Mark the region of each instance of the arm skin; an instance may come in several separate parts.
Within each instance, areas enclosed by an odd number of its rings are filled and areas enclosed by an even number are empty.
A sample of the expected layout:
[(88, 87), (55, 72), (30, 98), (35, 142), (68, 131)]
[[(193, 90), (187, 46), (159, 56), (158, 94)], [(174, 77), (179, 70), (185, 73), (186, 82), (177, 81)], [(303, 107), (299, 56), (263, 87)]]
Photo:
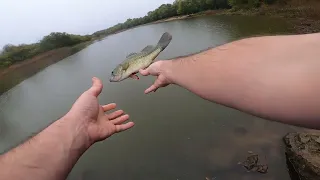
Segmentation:
[(115, 133), (123, 131), (133, 127), (133, 122), (122, 124), (130, 117), (127, 115), (123, 115), (123, 111), (119, 110), (109, 114), (105, 114), (105, 112), (115, 108), (116, 104), (112, 103), (104, 106), (98, 104), (97, 96), (101, 93), (102, 85), (100, 79), (94, 78), (92, 87), (87, 91), (83, 93), (66, 115), (49, 126), (37, 135), (19, 146), (6, 153), (0, 157), (0, 175), (1, 179), (19, 180), (21, 179), (44, 180), (59, 180), (66, 179), (72, 168), (83, 153), (94, 143), (105, 139)]
[(144, 70), (140, 70), (141, 75), (154, 75), (158, 77), (154, 84), (144, 92), (147, 93), (154, 91), (169, 84), (175, 84), (187, 89), (192, 92), (207, 100), (233, 108), (264, 118), (277, 121), (288, 124), (301, 126), (320, 130), (320, 33), (315, 34), (299, 35), (257, 37), (245, 39), (229, 43), (197, 54), (172, 60), (156, 62)]

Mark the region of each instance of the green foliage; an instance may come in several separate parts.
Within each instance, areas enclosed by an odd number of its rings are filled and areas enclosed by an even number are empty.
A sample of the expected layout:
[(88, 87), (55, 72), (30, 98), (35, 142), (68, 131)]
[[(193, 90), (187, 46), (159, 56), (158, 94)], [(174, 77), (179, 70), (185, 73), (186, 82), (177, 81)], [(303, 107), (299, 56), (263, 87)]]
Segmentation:
[[(202, 5), (200, 1), (194, 0), (184, 0), (182, 1), (183, 0), (179, 1), (178, 6), (177, 13), (180, 15), (192, 14), (198, 12), (202, 11), (200, 7), (204, 7), (204, 5)], [(204, 2), (202, 1), (204, 4), (205, 2), (204, 0)]]
[(91, 37), (89, 36), (83, 36), (70, 34), (64, 33), (54, 32), (44, 37), (43, 38), (40, 42), (40, 46), (42, 49), (49, 50), (62, 47), (68, 46), (72, 46), (80, 43), (83, 42), (91, 40)]
[(119, 32), (126, 29), (140, 25), (148, 23), (167, 18), (179, 15), (182, 15), (191, 14), (207, 10), (213, 9), (226, 8), (230, 8), (229, 3), (228, 5), (228, 0), (177, 0), (172, 4), (163, 4), (159, 7), (153, 11), (148, 12), (146, 16), (139, 18), (129, 19), (123, 23), (120, 23), (114, 26), (107, 29), (95, 32), (93, 35), (98, 38)]
[(228, 0), (229, 5), (233, 7), (234, 8), (255, 8), (260, 6), (261, 4), (261, 2), (270, 1), (270, 2), (272, 1), (276, 1), (274, 0)]
[(38, 43), (31, 44), (27, 45), (28, 44), (22, 44), (17, 46), (9, 44), (4, 46), (2, 51), (0, 54), (0, 67), (6, 67), (17, 62), (18, 62), (34, 57), (34, 56), (44, 52), (47, 51), (57, 48), (68, 46), (72, 46), (77, 44), (91, 40), (91, 36), (83, 36), (64, 33), (58, 33), (54, 32), (46, 36)]
[(97, 37), (105, 36), (116, 33), (122, 30), (130, 28), (144, 24), (162, 19), (170, 17), (175, 16), (177, 15), (176, 4), (162, 4), (162, 5), (153, 11), (148, 12), (148, 14), (146, 16), (138, 18), (131, 19), (127, 19), (124, 23), (119, 23), (114, 26), (104, 30), (96, 32), (93, 35)]
[(220, 9), (237, 8), (252, 8), (259, 7), (262, 2), (270, 4), (276, 1), (286, 1), (284, 0), (176, 0), (171, 4), (163, 4), (159, 7), (153, 11), (148, 12), (146, 16), (138, 18), (131, 19), (127, 19), (124, 23), (119, 23), (107, 29), (95, 32), (93, 35), (98, 38), (100, 38), (112, 34), (120, 32), (123, 30), (134, 27), (144, 24), (167, 18), (179, 15), (187, 15), (196, 13), (208, 10)]
[(267, 4), (272, 4), (276, 2), (276, 0), (262, 0)]

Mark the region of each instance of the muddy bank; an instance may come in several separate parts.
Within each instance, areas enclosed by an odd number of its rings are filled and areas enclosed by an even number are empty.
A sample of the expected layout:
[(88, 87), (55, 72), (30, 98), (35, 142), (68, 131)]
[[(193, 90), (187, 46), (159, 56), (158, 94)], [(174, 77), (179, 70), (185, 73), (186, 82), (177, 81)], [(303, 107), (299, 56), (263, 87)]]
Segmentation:
[(296, 6), (298, 5), (276, 6), (263, 6), (259, 8), (253, 9), (237, 9), (239, 10), (232, 9), (218, 12), (217, 15), (235, 15), (258, 16), (265, 16), (279, 18), (283, 18), (292, 26), (292, 30), (291, 30), (293, 34), (303, 34), (320, 32), (320, 2), (311, 3), (303, 5)]
[(286, 21), (290, 23), (292, 27), (291, 33), (296, 34), (300, 34), (313, 33), (320, 32), (320, 2), (316, 2), (311, 4), (306, 5), (292, 6), (289, 5), (285, 6), (263, 6), (259, 8), (253, 9), (240, 9), (218, 10), (211, 10), (198, 13), (194, 14), (178, 16), (156, 21), (148, 24), (153, 24), (166, 22), (185, 19), (198, 17), (202, 16), (213, 15), (234, 15), (257, 16), (265, 16), (278, 18), (282, 18), (286, 19)]
[(81, 50), (88, 46), (92, 42), (85, 42), (87, 43), (82, 43), (74, 46), (72, 47), (65, 47), (49, 51), (36, 56), (30, 59), (25, 60), (19, 63), (14, 64), (6, 68), (2, 69), (0, 69), (0, 95), (31, 76), (39, 72), (45, 68)]
[(171, 17), (169, 18), (156, 21), (146, 24), (145, 25), (151, 24), (155, 24), (160, 23), (173, 21), (177, 20), (181, 20), (191, 18), (199, 17), (208, 15), (212, 15), (220, 13), (222, 13), (226, 10), (207, 10), (209, 11), (205, 11), (193, 14), (177, 16)]
[(99, 39), (102, 39), (108, 36), (120, 33), (125, 31), (143, 26), (179, 20), (181, 20), (198, 17), (212, 15), (234, 15), (257, 16), (264, 16), (280, 18), (285, 18), (287, 22), (289, 22), (292, 26), (291, 34), (300, 34), (320, 32), (320, 2), (316, 2), (314, 3), (309, 3), (306, 5), (291, 5), (281, 6), (277, 5), (269, 6), (263, 6), (259, 8), (249, 9), (230, 9), (210, 10), (197, 13), (193, 14), (176, 16), (156, 21), (129, 28), (118, 31), (108, 35)]

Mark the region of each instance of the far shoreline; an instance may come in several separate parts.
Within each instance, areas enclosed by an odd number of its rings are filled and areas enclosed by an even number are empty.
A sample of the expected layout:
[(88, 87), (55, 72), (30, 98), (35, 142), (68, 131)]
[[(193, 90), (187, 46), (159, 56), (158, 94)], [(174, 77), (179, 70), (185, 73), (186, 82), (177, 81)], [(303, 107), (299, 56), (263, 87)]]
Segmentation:
[[(296, 12), (300, 10), (300, 13), (304, 11), (309, 11), (308, 6), (299, 9), (287, 7), (281, 8), (274, 6), (267, 6), (253, 9), (246, 9), (248, 10), (240, 9), (236, 10), (232, 9), (214, 10), (210, 10), (197, 13), (193, 14), (177, 16), (172, 17), (152, 22), (140, 26), (162, 23), (174, 21), (179, 20), (189, 19), (198, 17), (214, 15), (225, 15), (234, 16), (238, 15), (249, 16), (262, 16), (274, 18), (281, 18), (288, 22), (293, 28), (292, 33), (299, 34), (304, 34), (311, 33), (320, 32), (320, 17), (317, 19), (312, 19), (306, 16), (297, 16)], [(137, 27), (132, 27), (135, 28)]]
[(80, 51), (95, 41), (88, 41), (72, 46), (55, 49), (42, 53), (31, 58), (18, 63), (13, 64), (8, 67), (0, 69), (0, 95), (1, 95), (16, 85), (20, 83), (24, 80), (41, 71), (47, 67), (60, 61)]
[[(181, 15), (168, 18), (159, 20), (144, 24), (129, 28), (120, 30), (116, 32), (107, 35), (101, 38), (101, 40), (109, 36), (113, 35), (133, 29), (144, 26), (168, 22), (188, 19), (205, 16), (218, 15), (223, 15), (234, 16), (238, 15), (249, 16), (262, 16), (274, 18), (281, 18), (288, 22), (293, 28), (291, 33), (298, 34), (303, 34), (319, 32), (320, 30), (320, 17), (317, 19), (310, 19), (309, 17), (297, 16), (297, 11), (308, 11), (308, 9), (302, 9), (304, 8), (299, 9), (287, 7), (280, 8), (276, 6), (265, 6), (260, 8), (250, 9), (237, 9), (239, 10), (232, 9), (210, 10), (200, 12), (192, 14), (185, 15)], [(308, 6), (305, 7), (308, 8)]]

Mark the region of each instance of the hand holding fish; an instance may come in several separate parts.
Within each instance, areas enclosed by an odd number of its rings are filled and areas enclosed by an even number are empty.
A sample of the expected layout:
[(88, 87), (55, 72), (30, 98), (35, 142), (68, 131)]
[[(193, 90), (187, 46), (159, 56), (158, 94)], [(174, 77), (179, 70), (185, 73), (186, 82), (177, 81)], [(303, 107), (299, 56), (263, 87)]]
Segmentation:
[(130, 77), (131, 78), (138, 80), (140, 78), (135, 74), (138, 73), (139, 69), (143, 69), (147, 67), (151, 64), (152, 64), (155, 58), (168, 46), (172, 39), (172, 35), (166, 32), (162, 35), (160, 39), (156, 45), (149, 45), (142, 49), (141, 52), (131, 53), (127, 55), (126, 59), (115, 68), (111, 73), (110, 83), (111, 82), (119, 82), (124, 80)]
[(163, 67), (167, 65), (172, 62), (170, 61), (157, 61), (149, 66), (148, 68), (144, 69), (140, 69), (140, 71), (139, 71), (141, 75), (146, 76), (150, 75), (157, 76), (157, 78), (154, 83), (154, 84), (149, 87), (149, 88), (145, 90), (146, 95), (147, 94), (151, 92), (155, 92), (158, 89), (162, 87), (164, 87), (174, 82), (170, 81), (167, 75), (166, 70), (170, 70), (167, 68), (165, 68)]

